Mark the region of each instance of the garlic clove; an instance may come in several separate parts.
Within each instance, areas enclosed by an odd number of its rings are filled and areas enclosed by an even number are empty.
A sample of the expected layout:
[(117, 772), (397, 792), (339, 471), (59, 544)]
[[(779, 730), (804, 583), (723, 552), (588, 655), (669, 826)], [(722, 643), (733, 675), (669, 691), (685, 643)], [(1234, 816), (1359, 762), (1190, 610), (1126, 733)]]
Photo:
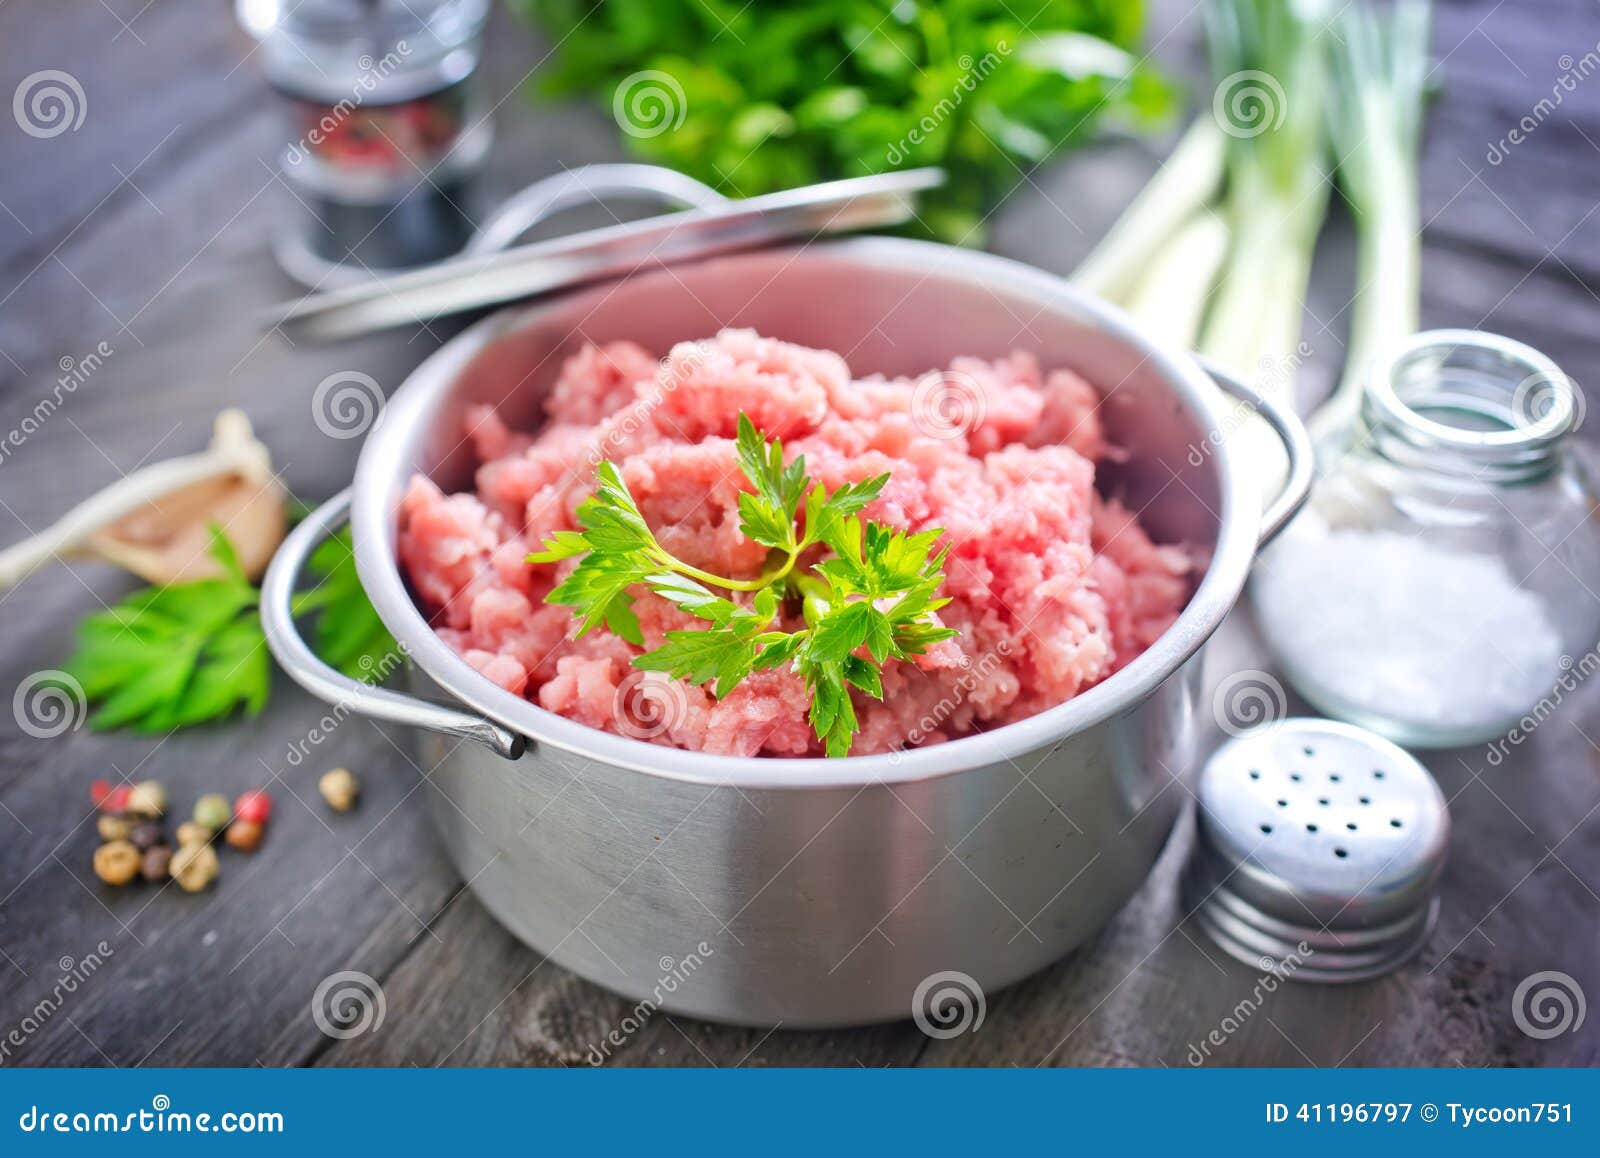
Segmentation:
[(230, 408), (217, 415), (211, 444), (201, 453), (153, 464), (134, 472), (85, 500), (44, 532), (0, 552), (0, 590), (16, 584), (47, 562), (68, 558), (100, 558), (160, 584), (217, 576), (221, 567), (208, 555), (212, 525), (222, 526), (250, 577), (259, 577), (286, 532), (286, 492), (272, 472), (270, 452), (255, 436), (244, 412)]

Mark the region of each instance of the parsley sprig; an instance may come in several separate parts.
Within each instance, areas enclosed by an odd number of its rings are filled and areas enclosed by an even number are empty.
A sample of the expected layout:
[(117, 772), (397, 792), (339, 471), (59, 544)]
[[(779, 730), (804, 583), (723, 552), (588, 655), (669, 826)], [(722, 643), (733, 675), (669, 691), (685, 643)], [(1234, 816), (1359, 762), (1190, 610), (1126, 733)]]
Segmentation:
[[(809, 718), (829, 757), (847, 755), (859, 726), (849, 688), (882, 700), (881, 667), (889, 659), (908, 660), (958, 632), (939, 625), (933, 615), (950, 600), (938, 597), (946, 552), (932, 553), (942, 529), (908, 533), (857, 517), (879, 495), (890, 477), (886, 473), (830, 491), (808, 478), (803, 455), (785, 466), (781, 440), (765, 440), (745, 413), (738, 418), (736, 458), (751, 489), (739, 494), (740, 532), (770, 550), (765, 568), (753, 579), (726, 578), (690, 565), (667, 551), (649, 528), (615, 463), (599, 463), (596, 491), (577, 508), (578, 531), (559, 531), (526, 561), (547, 564), (578, 556), (579, 564), (546, 599), (575, 609), (579, 637), (601, 626), (639, 647), (645, 643), (633, 606), (640, 585), (711, 625), (701, 630), (667, 631), (664, 645), (634, 658), (634, 666), (711, 687), (721, 699), (753, 672), (789, 665), (811, 692)], [(779, 611), (797, 604), (804, 627), (790, 631), (779, 625)], [(803, 567), (801, 557), (818, 546), (831, 554)], [(749, 597), (744, 603), (712, 589)]]
[[(217, 578), (139, 589), (108, 609), (89, 616), (79, 625), (77, 650), (62, 668), (79, 683), (88, 702), (99, 706), (88, 722), (95, 731), (126, 727), (144, 733), (160, 733), (229, 715), (239, 708), (254, 716), (267, 704), (273, 672), (259, 617), (259, 591), (245, 573), (231, 544), (219, 528), (213, 528), (210, 552), (224, 572)], [(355, 679), (381, 679), (389, 666), (382, 661), (396, 646), (361, 589), (347, 527), (322, 543), (307, 562), (317, 584), (296, 597), (295, 614), (315, 614), (314, 649), (324, 660)]]

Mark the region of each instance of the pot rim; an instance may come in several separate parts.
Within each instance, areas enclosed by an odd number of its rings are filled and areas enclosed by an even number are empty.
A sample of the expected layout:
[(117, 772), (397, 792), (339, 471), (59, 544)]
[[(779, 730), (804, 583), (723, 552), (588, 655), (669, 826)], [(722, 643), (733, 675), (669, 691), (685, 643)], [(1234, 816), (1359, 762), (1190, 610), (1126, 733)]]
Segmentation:
[[(1028, 718), (956, 740), (898, 752), (842, 757), (742, 757), (677, 749), (609, 733), (561, 716), (492, 683), (439, 638), (415, 604), (399, 569), (396, 528), (387, 513), (398, 505), (388, 488), (403, 486), (401, 445), (440, 394), (484, 347), (506, 334), (534, 323), (563, 299), (558, 298), (501, 310), (464, 330), (419, 364), (394, 392), (364, 443), (355, 472), (350, 515), (358, 575), (381, 620), (426, 676), (456, 699), (539, 745), (651, 776), (703, 785), (758, 789), (861, 788), (935, 778), (1007, 761), (1026, 779), (1033, 771), (1018, 762), (1137, 706), (1185, 664), (1214, 633), (1240, 596), (1258, 544), (1255, 491), (1230, 440), (1214, 438), (1210, 456), (1217, 464), (1221, 511), (1216, 545), (1204, 575), (1177, 620), (1131, 664), (1073, 698)], [(1126, 343), (1157, 369), (1203, 430), (1226, 430), (1226, 399), (1192, 356), (1168, 348), (1142, 331), (1126, 314), (1055, 276), (1011, 259), (926, 241), (887, 237), (858, 237), (787, 248), (819, 250), (832, 257), (918, 272), (936, 268), (1002, 293), (1026, 296), (1042, 309), (1068, 313)], [(709, 259), (734, 263), (747, 254)]]

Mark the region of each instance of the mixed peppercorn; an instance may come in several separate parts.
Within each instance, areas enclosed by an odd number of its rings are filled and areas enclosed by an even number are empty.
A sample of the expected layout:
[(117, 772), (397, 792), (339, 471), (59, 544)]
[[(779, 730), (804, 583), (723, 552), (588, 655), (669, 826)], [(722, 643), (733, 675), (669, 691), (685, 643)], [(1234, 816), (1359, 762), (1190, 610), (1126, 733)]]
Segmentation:
[[(215, 881), (221, 868), (214, 845), (219, 837), (231, 848), (251, 853), (262, 844), (273, 809), (273, 799), (262, 789), (250, 789), (231, 801), (219, 792), (202, 795), (195, 803), (190, 819), (176, 826), (176, 849), (167, 841), (163, 826), (170, 805), (165, 787), (153, 780), (113, 786), (99, 779), (91, 787), (91, 798), (98, 810), (97, 830), (102, 842), (92, 858), (95, 874), (112, 886), (124, 886), (139, 878), (156, 884), (170, 880), (191, 894), (203, 891)], [(361, 785), (348, 769), (339, 768), (326, 773), (319, 782), (319, 790), (331, 808), (345, 812), (355, 805)]]

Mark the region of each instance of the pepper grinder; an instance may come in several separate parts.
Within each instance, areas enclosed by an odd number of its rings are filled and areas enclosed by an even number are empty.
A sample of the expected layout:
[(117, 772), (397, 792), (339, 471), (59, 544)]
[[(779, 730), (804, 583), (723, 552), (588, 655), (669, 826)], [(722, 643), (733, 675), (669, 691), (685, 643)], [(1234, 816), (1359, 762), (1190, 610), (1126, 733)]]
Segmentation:
[(267, 80), (284, 100), (291, 134), (279, 160), (283, 178), (306, 212), (274, 241), (275, 254), (286, 272), (306, 286), (329, 288), (444, 259), (461, 251), (474, 231), (479, 183), (493, 133), (475, 82), (489, 0), (237, 0), (237, 15), (245, 30), (256, 39)]

